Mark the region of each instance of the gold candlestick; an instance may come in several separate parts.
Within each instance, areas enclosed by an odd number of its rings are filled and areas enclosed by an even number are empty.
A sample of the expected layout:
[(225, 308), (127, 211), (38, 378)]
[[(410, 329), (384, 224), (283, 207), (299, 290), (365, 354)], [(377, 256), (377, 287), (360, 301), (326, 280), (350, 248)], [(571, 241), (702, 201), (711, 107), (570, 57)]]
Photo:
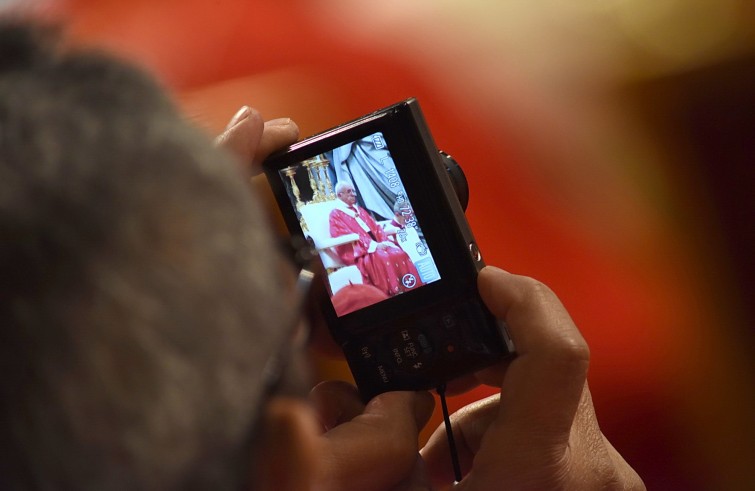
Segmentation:
[(309, 159), (303, 162), (304, 167), (307, 169), (311, 188), (313, 192), (312, 200), (310, 201), (317, 203), (323, 201), (323, 197), (319, 189), (319, 187), (313, 167), (315, 164), (315, 159)]
[(301, 208), (304, 204), (301, 200), (300, 195), (300, 191), (293, 177), (296, 175), (296, 166), (291, 166), (283, 169), (284, 174), (290, 179), (292, 191), (293, 191), (296, 201), (296, 206), (297, 210)]

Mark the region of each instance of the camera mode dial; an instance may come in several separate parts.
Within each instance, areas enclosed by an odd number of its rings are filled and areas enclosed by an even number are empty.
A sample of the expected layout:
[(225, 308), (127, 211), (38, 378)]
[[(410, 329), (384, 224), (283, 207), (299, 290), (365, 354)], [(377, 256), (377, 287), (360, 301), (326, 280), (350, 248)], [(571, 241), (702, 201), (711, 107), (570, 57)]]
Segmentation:
[(455, 159), (445, 152), (441, 150), (439, 152), (452, 184), (454, 190), (463, 210), (466, 211), (469, 200), (469, 189), (467, 180), (462, 169)]

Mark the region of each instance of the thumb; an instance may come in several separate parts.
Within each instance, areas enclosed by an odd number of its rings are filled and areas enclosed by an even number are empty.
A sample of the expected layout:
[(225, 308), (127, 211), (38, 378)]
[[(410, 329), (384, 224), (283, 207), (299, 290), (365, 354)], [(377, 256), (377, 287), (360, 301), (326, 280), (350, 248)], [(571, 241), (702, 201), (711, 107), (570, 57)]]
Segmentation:
[(389, 489), (410, 475), (417, 461), (419, 432), (429, 419), (434, 407), (434, 400), (428, 392), (388, 392), (373, 398), (364, 408), (363, 412), (323, 435), (320, 481), (323, 489), (336, 490), (348, 490), (359, 489), (364, 491)]
[(429, 392), (389, 392), (378, 395), (367, 404), (364, 412), (360, 417), (366, 419), (372, 419), (376, 421), (389, 420), (395, 420), (394, 425), (403, 427), (412, 432), (419, 432), (429, 420), (435, 405), (434, 399)]

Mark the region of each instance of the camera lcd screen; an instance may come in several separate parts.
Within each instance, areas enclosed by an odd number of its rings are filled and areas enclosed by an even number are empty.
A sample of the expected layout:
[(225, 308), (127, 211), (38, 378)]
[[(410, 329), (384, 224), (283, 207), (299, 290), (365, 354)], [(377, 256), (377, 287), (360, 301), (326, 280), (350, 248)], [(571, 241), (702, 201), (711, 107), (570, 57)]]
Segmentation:
[(383, 133), (377, 132), (280, 170), (279, 175), (286, 189), (290, 203), (295, 211), (304, 236), (311, 240), (317, 250), (325, 268), (327, 286), (335, 312), (339, 317), (440, 280), (440, 275), (413, 208)]

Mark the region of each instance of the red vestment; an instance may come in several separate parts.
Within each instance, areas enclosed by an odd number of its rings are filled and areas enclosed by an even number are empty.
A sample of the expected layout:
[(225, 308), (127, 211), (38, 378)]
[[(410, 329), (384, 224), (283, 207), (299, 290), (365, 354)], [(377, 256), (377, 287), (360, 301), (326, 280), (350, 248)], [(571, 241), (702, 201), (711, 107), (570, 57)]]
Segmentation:
[[(329, 221), (331, 237), (336, 237), (347, 234), (354, 233), (359, 234), (358, 242), (342, 245), (336, 247), (336, 252), (341, 260), (348, 265), (355, 264), (362, 274), (364, 283), (372, 284), (390, 296), (416, 288), (422, 284), (416, 268), (407, 254), (400, 248), (388, 240), (386, 233), (369, 214), (362, 208), (355, 206), (352, 217), (347, 211), (337, 208), (330, 213)], [(376, 247), (373, 252), (369, 252), (372, 242), (379, 243), (388, 242), (391, 246), (384, 248)], [(370, 230), (364, 230), (357, 221), (356, 216), (360, 217)]]

